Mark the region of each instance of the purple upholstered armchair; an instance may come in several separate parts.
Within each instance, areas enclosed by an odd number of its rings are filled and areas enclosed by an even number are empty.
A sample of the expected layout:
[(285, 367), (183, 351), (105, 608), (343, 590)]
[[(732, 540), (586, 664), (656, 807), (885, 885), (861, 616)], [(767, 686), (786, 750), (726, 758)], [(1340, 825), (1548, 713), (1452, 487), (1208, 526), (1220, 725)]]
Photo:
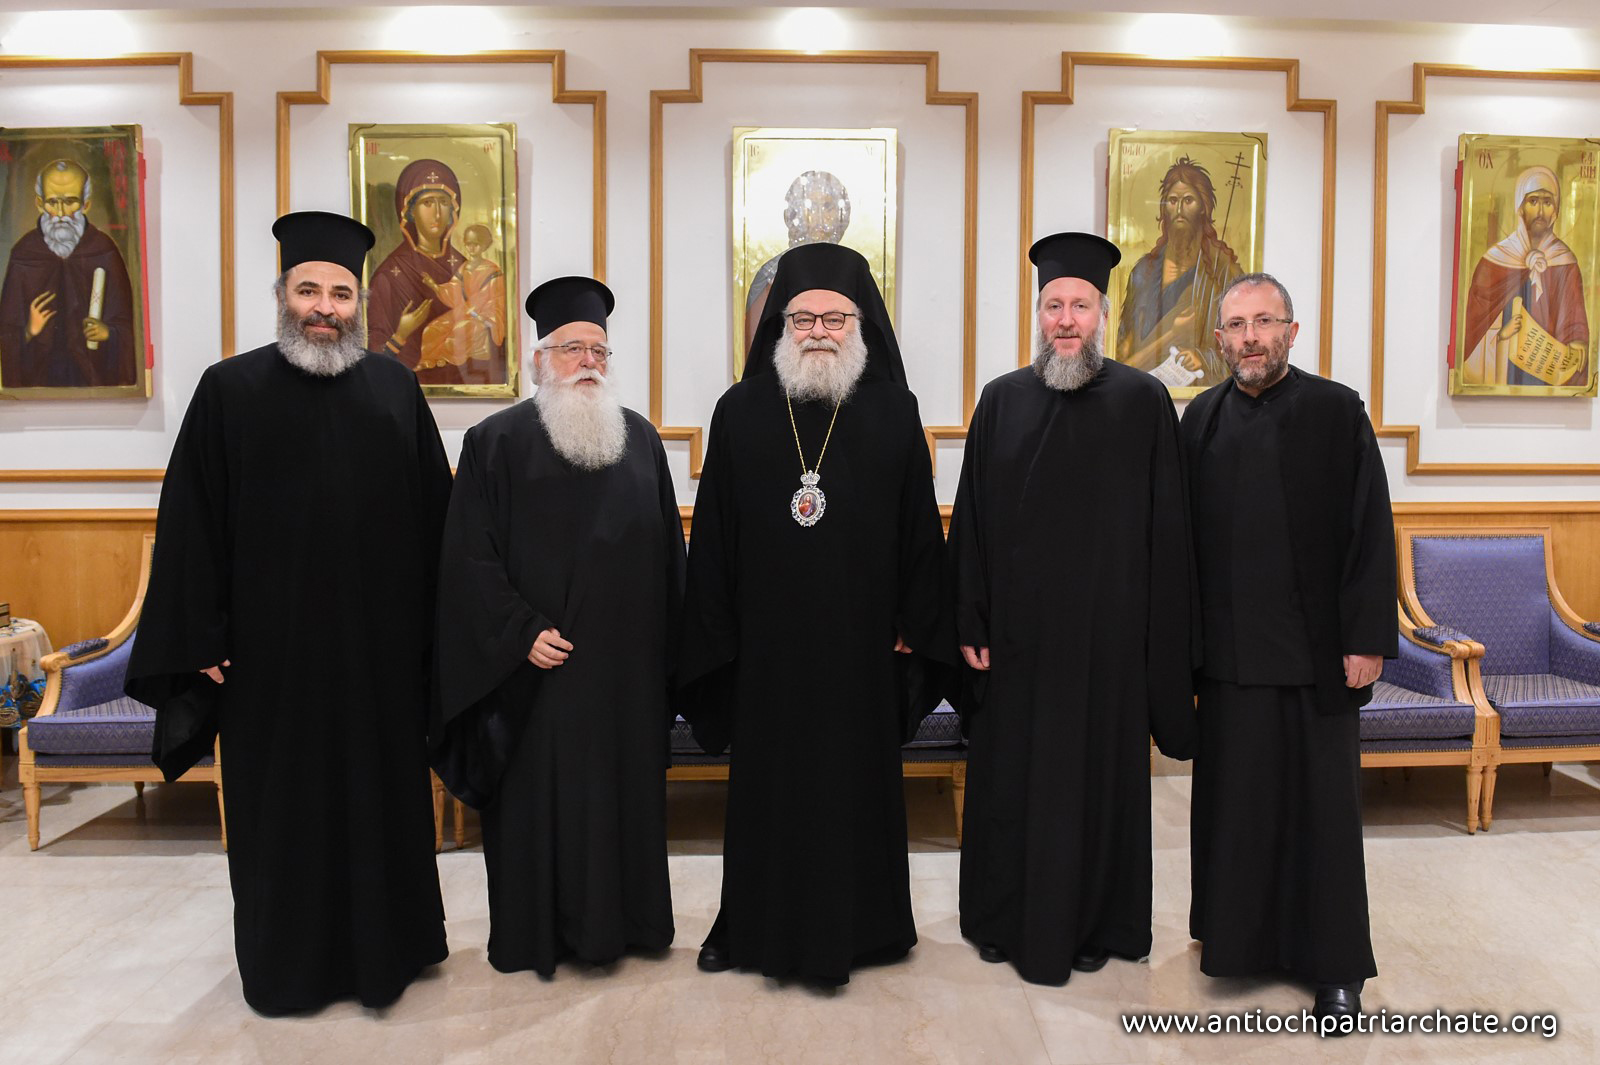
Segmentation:
[[(39, 848), (40, 784), (61, 782), (131, 782), (141, 797), (145, 783), (163, 780), (151, 757), (155, 711), (123, 695), (123, 684), (150, 572), (155, 536), (146, 533), (135, 600), (123, 620), (105, 637), (82, 641), (41, 659), (47, 682), (40, 710), (19, 733), (19, 778), (24, 792), (30, 850)], [(220, 761), (216, 750), (179, 779), (212, 782), (218, 788), (219, 811), (222, 805)], [(221, 840), (226, 848), (225, 821)]]
[(1580, 619), (1564, 600), (1554, 579), (1549, 528), (1465, 528), (1403, 527), (1398, 530), (1402, 591), (1408, 613), (1418, 622), (1418, 635), (1482, 645), (1482, 688), (1500, 720), (1498, 741), (1485, 774), (1482, 824), (1489, 828), (1498, 765), (1508, 763), (1565, 761), (1600, 760), (1600, 625)]
[(1483, 694), (1478, 668), (1483, 648), (1435, 633), (1424, 636), (1401, 610), (1399, 614), (1399, 658), (1386, 664), (1370, 703), (1360, 711), (1361, 765), (1368, 768), (1456, 765), (1465, 767), (1467, 799), (1466, 827), (1470, 835), (1479, 828), (1484, 779), (1498, 735), (1498, 720)]

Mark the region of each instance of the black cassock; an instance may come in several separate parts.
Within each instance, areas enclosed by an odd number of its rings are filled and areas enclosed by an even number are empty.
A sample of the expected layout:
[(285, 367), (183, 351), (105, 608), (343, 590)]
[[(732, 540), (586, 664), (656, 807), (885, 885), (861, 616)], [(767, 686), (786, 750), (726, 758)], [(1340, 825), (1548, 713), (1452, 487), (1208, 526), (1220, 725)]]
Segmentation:
[[(621, 461), (599, 470), (577, 469), (554, 449), (532, 401), (491, 416), (466, 434), (451, 500), (440, 569), (437, 716), (429, 733), (438, 773), (454, 793), (481, 809), (491, 918), (488, 958), (501, 971), (532, 969), (548, 977), (564, 955), (606, 963), (629, 949), (657, 950), (670, 946), (674, 933), (666, 852), (665, 773), (667, 763), (669, 646), (680, 606), (685, 561), (682, 525), (660, 438), (647, 420), (627, 410), (628, 445)], [(527, 658), (539, 632), (554, 627), (574, 647), (566, 662), (548, 671)]]
[[(350, 994), (373, 1008), (393, 1001), (421, 969), (446, 957), (443, 912), (435, 862), (425, 734), (435, 565), (451, 475), (436, 426), (412, 373), (393, 360), (371, 355), (338, 377), (311, 376), (291, 366), (272, 344), (208, 367), (195, 390), (166, 472), (160, 503), (154, 567), (128, 672), (127, 694), (158, 708), (153, 757), (169, 780), (207, 753), (220, 731), (237, 959), (247, 1002), (264, 1013), (313, 1008)], [(196, 672), (230, 659), (221, 686)]]
[[(819, 471), (826, 505), (817, 525), (802, 528), (791, 514), (791, 497), (800, 487), (800, 463), (779, 376), (765, 366), (725, 392), (713, 415), (692, 528), (681, 672), (683, 711), (708, 751), (732, 744), (721, 912), (710, 938), (740, 967), (837, 984), (847, 981), (852, 966), (902, 957), (914, 944), (900, 747), (906, 735), (939, 700), (936, 660), (953, 657), (942, 600), (942, 535), (927, 450), (915, 398), (902, 384), (874, 372), (871, 366), (842, 406)], [(795, 402), (794, 423), (812, 465), (828, 432), (833, 403)], [(895, 654), (897, 634), (920, 654)]]
[(1145, 374), (1108, 360), (1097, 377), (1075, 393), (1049, 389), (1026, 367), (989, 383), (973, 415), (951, 527), (950, 547), (956, 570), (960, 644), (990, 648), (991, 671), (970, 674), (960, 707), (970, 740), (960, 892), (961, 933), (976, 943), (1002, 947), (1025, 980), (1057, 984), (1069, 978), (1073, 955), (1091, 947), (1138, 959), (1150, 950), (1152, 910), (1151, 808), (1148, 745), (1151, 734), (1167, 754), (1186, 759), (1193, 743), (1191, 550), (1175, 410), (1163, 386)]
[(1194, 522), (1205, 639), (1199, 682), (1199, 737), (1193, 781), (1190, 933), (1202, 943), (1201, 970), (1212, 976), (1242, 976), (1281, 970), (1318, 984), (1351, 983), (1376, 974), (1370, 939), (1362, 841), (1358, 711), (1372, 691), (1344, 687), (1344, 654), (1396, 655), (1394, 554), (1386, 475), (1372, 429), (1356, 392), (1291, 367), (1285, 379), (1253, 398), (1227, 382), (1198, 397), (1184, 416), (1183, 434), (1193, 470)]

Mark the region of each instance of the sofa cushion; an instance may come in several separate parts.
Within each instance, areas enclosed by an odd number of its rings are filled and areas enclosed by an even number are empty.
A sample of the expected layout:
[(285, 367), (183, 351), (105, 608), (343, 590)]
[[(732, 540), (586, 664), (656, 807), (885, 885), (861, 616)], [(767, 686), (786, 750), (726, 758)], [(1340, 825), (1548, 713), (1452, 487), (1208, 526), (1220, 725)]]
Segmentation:
[(677, 716), (670, 731), (669, 742), (669, 748), (672, 755), (676, 756), (681, 754), (700, 755), (704, 753), (693, 736), (692, 728), (683, 717)]
[(1373, 699), (1360, 711), (1360, 738), (1363, 742), (1404, 739), (1430, 739), (1472, 737), (1475, 725), (1475, 712), (1473, 706), (1410, 690), (1380, 679), (1374, 684)]
[(148, 760), (152, 747), (155, 713), (151, 707), (124, 696), (110, 701), (79, 709), (59, 710), (49, 715), (33, 719), (28, 725), (28, 742), (31, 749), (42, 754), (63, 755), (141, 755)]
[(1501, 734), (1505, 738), (1558, 737), (1600, 733), (1600, 687), (1553, 674), (1504, 674), (1483, 676), (1485, 693), (1501, 717)]
[(948, 702), (943, 702), (924, 718), (912, 740), (904, 745), (904, 749), (961, 748), (966, 746), (966, 742), (962, 736), (959, 716)]

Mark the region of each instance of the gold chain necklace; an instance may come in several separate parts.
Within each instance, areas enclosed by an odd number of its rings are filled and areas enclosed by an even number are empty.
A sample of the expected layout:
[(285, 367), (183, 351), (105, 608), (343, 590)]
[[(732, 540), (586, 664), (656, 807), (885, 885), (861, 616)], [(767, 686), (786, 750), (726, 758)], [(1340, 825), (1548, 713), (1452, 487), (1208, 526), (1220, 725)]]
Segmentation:
[(826, 498), (819, 486), (821, 463), (826, 452), (842, 401), (836, 403), (823, 446), (814, 467), (808, 469), (799, 438), (790, 396), (787, 389), (785, 395), (794, 439), (801, 466), (801, 488), (794, 493), (791, 502), (791, 515), (797, 523), (804, 527), (814, 526), (822, 517), (826, 506)]

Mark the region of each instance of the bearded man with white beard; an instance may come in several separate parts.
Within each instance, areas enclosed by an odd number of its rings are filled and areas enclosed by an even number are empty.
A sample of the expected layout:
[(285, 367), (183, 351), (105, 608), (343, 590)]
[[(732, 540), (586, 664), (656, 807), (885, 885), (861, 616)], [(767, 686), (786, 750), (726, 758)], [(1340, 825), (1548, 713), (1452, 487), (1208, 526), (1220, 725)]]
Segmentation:
[(1109, 275), (1121, 256), (1114, 244), (1092, 234), (1064, 233), (1040, 239), (1029, 252), (1038, 269), (1037, 342), (1034, 363), (990, 382), (972, 416), (950, 529), (960, 649), (968, 669), (958, 705), (970, 741), (960, 888), (960, 929), (988, 962), (1010, 961), (1025, 981), (1054, 985), (1102, 967), (1111, 955), (1136, 961), (1150, 953), (1152, 914), (1151, 820), (1148, 737), (1172, 757), (1188, 758), (1193, 742), (1190, 539), (1176, 413), (1165, 387), (1147, 374), (1103, 357)]
[[(7, 388), (135, 385), (138, 372), (132, 289), (125, 262), (114, 241), (88, 219), (95, 189), (87, 171), (75, 161), (60, 159), (46, 164), (35, 181), (35, 204), (40, 216), (38, 227), (26, 232), (13, 247), (0, 291), (0, 385)], [(103, 271), (101, 308), (91, 313), (96, 270)]]
[(829, 985), (844, 984), (857, 966), (902, 958), (916, 942), (910, 897), (900, 746), (938, 703), (955, 653), (943, 583), (942, 532), (921, 421), (886, 309), (865, 259), (849, 248), (822, 242), (789, 249), (780, 259), (741, 380), (724, 393), (714, 411), (694, 514), (678, 677), (682, 712), (706, 751), (731, 750), (720, 911), (697, 960), (706, 972), (737, 967)]
[(1194, 524), (1204, 642), (1197, 682), (1199, 733), (1193, 777), (1190, 935), (1201, 942), (1200, 971), (1220, 978), (1284, 972), (1316, 987), (1314, 1011), (1319, 1018), (1348, 1018), (1360, 1012), (1363, 983), (1377, 973), (1369, 929), (1361, 818), (1359, 708), (1369, 702), (1384, 659), (1398, 654), (1394, 608), (1395, 558), (1387, 479), (1373, 430), (1357, 392), (1289, 365), (1288, 356), (1298, 331), (1288, 291), (1275, 277), (1258, 273), (1235, 278), (1219, 295), (1216, 340), (1233, 377), (1196, 398), (1184, 414), (1182, 434), (1191, 470)]
[(425, 730), (438, 544), (450, 486), (449, 467), (433, 417), (411, 370), (363, 350), (361, 270), (374, 236), (364, 225), (339, 215), (303, 211), (279, 219), (278, 342), (210, 365), (196, 387), (165, 474), (158, 515), (154, 565), (127, 674), (126, 694), (158, 710), (153, 758), (170, 781), (220, 746), (226, 766), (226, 813), (237, 961), (246, 1001), (264, 1015), (306, 1011), (350, 995), (374, 1010), (392, 1003), (421, 970), (446, 957), (442, 904), (435, 863)]
[(563, 277), (539, 285), (525, 302), (541, 341), (532, 358), (538, 389), (533, 398), (489, 417), (466, 433), (449, 509), (441, 558), (438, 622), (438, 693), (429, 730), (435, 768), (451, 792), (481, 811), (490, 911), (489, 962), (503, 972), (531, 970), (548, 979), (566, 958), (599, 966), (629, 951), (664, 952), (674, 937), (666, 848), (665, 785), (672, 636), (681, 604), (685, 559), (682, 523), (662, 443), (650, 421), (620, 405), (613, 387), (606, 324), (615, 300), (607, 287), (588, 277)]

